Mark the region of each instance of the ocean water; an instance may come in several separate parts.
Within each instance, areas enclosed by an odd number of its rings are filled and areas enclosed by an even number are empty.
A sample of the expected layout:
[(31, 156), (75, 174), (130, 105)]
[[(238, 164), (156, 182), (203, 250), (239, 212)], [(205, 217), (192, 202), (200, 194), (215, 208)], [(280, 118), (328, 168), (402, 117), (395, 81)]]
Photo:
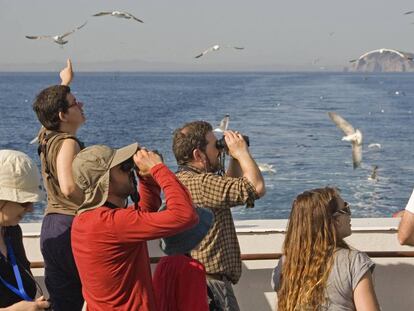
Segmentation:
[[(72, 86), (73, 93), (84, 105), (87, 121), (78, 134), (86, 145), (103, 144), (118, 147), (137, 141), (148, 148), (157, 149), (164, 155), (165, 162), (175, 171), (176, 165), (171, 149), (171, 138), (173, 130), (188, 121), (202, 119), (217, 125), (226, 113), (231, 114), (230, 128), (241, 132), (250, 137), (251, 151), (258, 163), (272, 164), (277, 173), (264, 173), (267, 190), (266, 196), (257, 201), (254, 209), (239, 207), (233, 209), (234, 219), (259, 219), (288, 218), (294, 196), (305, 190), (328, 185), (339, 187), (344, 199), (350, 203), (354, 217), (389, 217), (395, 212), (405, 207), (414, 185), (414, 74), (287, 73), (77, 73)], [(58, 73), (0, 73), (0, 149), (16, 149), (27, 153), (39, 163), (35, 145), (29, 145), (29, 141), (37, 134), (39, 124), (31, 107), (34, 97), (42, 88), (59, 82)], [(362, 166), (354, 171), (352, 166), (351, 147), (349, 143), (341, 141), (342, 133), (327, 116), (327, 111), (336, 111), (363, 133), (364, 138)], [(44, 208), (43, 204), (36, 204), (34, 213), (26, 216), (24, 221), (31, 222), (41, 221)], [(369, 180), (373, 165), (378, 165), (378, 181)], [(372, 143), (381, 144), (381, 148), (367, 148)]]

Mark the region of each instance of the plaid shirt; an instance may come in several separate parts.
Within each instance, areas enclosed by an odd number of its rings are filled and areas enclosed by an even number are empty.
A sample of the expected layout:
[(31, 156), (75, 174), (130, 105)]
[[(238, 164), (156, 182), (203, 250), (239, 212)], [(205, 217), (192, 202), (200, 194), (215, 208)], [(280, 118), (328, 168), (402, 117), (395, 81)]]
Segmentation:
[(192, 167), (187, 169), (185, 168), (177, 173), (177, 177), (189, 189), (194, 204), (200, 207), (210, 208), (214, 214), (215, 218), (213, 226), (201, 243), (198, 249), (191, 253), (192, 257), (204, 264), (207, 273), (212, 274), (217, 274), (226, 276), (233, 284), (237, 283), (241, 275), (241, 262), (240, 249), (232, 216), (230, 208), (239, 205), (247, 204), (248, 207), (254, 207), (253, 201), (259, 198), (254, 186), (244, 177), (236, 178), (224, 176), (220, 176), (212, 173), (204, 173), (200, 170)]

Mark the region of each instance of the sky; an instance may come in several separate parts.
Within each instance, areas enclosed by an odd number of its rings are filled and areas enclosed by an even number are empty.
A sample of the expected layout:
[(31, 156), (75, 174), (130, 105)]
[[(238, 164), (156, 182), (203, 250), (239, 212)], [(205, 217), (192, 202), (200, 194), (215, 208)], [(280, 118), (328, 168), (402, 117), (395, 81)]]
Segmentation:
[[(0, 0), (0, 71), (57, 71), (68, 57), (72, 59), (77, 71), (321, 71), (341, 71), (349, 65), (349, 61), (368, 51), (381, 48), (388, 48), (414, 53), (414, 15), (402, 15), (407, 11), (414, 10), (414, 2), (406, 0), (341, 0), (286, 1), (272, 0), (211, 0), (207, 1), (191, 0), (143, 0), (139, 1), (75, 0), (68, 1), (54, 0)], [(68, 37), (69, 41), (63, 48), (48, 40), (28, 40), (24, 35), (63, 34), (88, 20), (86, 26)], [(128, 11), (143, 20), (144, 24), (129, 20), (115, 18), (110, 16), (92, 17), (94, 13), (114, 10)], [(214, 44), (241, 46), (245, 50), (222, 49), (195, 60), (196, 55)]]

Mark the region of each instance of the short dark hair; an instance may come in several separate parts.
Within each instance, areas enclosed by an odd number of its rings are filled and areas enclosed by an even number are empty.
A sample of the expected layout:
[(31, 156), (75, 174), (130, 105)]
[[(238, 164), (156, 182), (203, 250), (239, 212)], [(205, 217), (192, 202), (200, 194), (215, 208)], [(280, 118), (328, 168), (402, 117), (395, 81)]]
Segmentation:
[(51, 130), (58, 130), (60, 126), (59, 112), (67, 112), (69, 104), (66, 98), (70, 91), (70, 87), (62, 85), (55, 85), (47, 88), (43, 90), (37, 95), (35, 100), (33, 104), (33, 108), (40, 122), (46, 129)]
[(207, 133), (211, 132), (213, 129), (210, 123), (203, 121), (192, 121), (194, 122), (187, 123), (182, 127), (175, 130), (173, 136), (173, 143), (172, 148), (178, 165), (182, 165), (186, 164), (194, 158), (192, 154), (193, 150), (197, 148), (203, 151), (205, 151), (208, 142), (206, 138)]

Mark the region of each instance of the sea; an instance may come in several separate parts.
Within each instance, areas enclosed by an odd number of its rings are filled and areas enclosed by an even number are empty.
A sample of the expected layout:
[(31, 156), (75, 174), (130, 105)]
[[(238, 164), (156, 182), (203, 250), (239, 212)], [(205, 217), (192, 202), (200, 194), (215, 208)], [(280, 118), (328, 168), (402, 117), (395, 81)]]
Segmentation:
[[(150, 149), (156, 149), (163, 154), (165, 163), (174, 171), (177, 167), (171, 148), (172, 134), (175, 128), (194, 120), (206, 120), (216, 128), (226, 113), (230, 115), (230, 128), (250, 137), (250, 150), (257, 163), (272, 165), (275, 172), (263, 172), (267, 191), (265, 196), (257, 201), (253, 209), (242, 206), (233, 208), (234, 219), (283, 219), (289, 217), (292, 202), (297, 195), (306, 190), (333, 185), (340, 189), (342, 197), (349, 202), (354, 217), (388, 217), (405, 207), (414, 186), (414, 74), (380, 74), (309, 72), (301, 73), (135, 73), (110, 72), (106, 73), (76, 73), (71, 89), (79, 101), (83, 102), (87, 121), (77, 134), (86, 145), (104, 144), (114, 147), (120, 147), (136, 141)], [(58, 73), (0, 73), (0, 149), (15, 149), (25, 152), (39, 164), (36, 145), (28, 144), (36, 135), (40, 127), (32, 108), (32, 103), (37, 93), (47, 86), (59, 83)], [(341, 140), (343, 134), (327, 116), (330, 111), (336, 112), (361, 131), (364, 137), (362, 165), (353, 170), (351, 143)], [(42, 219), (45, 202), (35, 205), (34, 212), (26, 215), (23, 222), (38, 222)], [(376, 179), (369, 179), (374, 166), (378, 166)]]

